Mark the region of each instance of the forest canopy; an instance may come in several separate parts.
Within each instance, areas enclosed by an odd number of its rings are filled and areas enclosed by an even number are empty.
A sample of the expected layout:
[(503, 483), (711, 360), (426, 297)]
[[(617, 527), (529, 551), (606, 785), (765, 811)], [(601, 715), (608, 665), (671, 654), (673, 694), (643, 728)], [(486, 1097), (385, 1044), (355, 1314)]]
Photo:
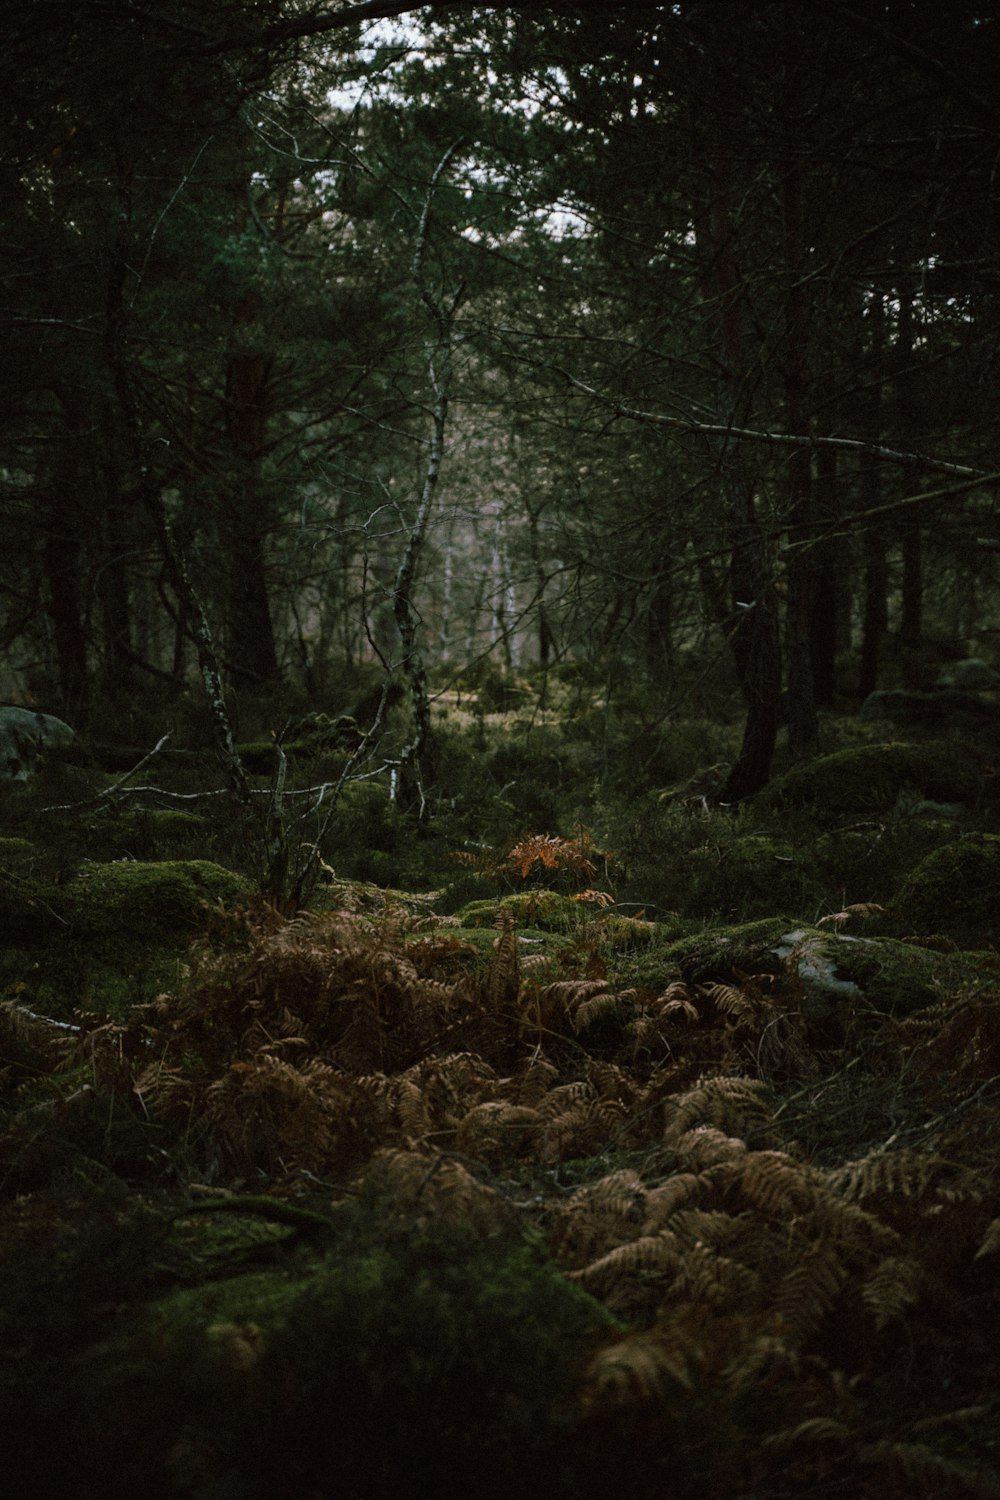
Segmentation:
[(224, 681), (260, 692), (291, 683), (320, 698), (341, 671), (382, 659), (403, 677), (421, 654), (455, 673), (485, 659), (507, 672), (572, 664), (646, 679), (668, 699), (680, 662), (695, 656), (732, 676), (749, 705), (746, 741), (724, 791), (736, 801), (765, 783), (782, 715), (799, 752), (816, 745), (816, 712), (847, 685), (862, 696), (876, 688), (889, 634), (913, 649), (931, 626), (965, 639), (996, 628), (988, 599), (996, 558), (991, 370), (995, 357), (996, 21), (972, 6), (715, 5), (471, 6), (27, 5), (6, 49), (4, 508), (10, 545), (1, 578), (7, 691), (87, 724), (103, 681), (117, 694), (179, 692), (196, 668), (198, 593)]

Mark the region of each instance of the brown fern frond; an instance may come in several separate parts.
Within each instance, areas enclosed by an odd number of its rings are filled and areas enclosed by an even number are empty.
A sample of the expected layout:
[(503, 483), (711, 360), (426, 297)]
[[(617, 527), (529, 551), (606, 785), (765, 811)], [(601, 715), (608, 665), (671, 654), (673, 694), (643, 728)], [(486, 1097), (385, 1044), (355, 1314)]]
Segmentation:
[(520, 968), (517, 939), (514, 920), (509, 911), (502, 911), (497, 920), (498, 936), (483, 981), (483, 997), (487, 1004), (496, 1010), (506, 1009), (516, 1001), (520, 987)]
[(755, 1303), (760, 1287), (760, 1279), (756, 1272), (734, 1259), (721, 1255), (699, 1240), (688, 1245), (683, 1256), (678, 1276), (671, 1285), (669, 1294), (672, 1299), (680, 1299), (719, 1310), (725, 1307), (734, 1310)]
[(517, 872), (522, 879), (527, 879), (536, 865), (552, 870), (567, 869), (585, 879), (592, 879), (598, 870), (593, 856), (598, 853), (588, 835), (581, 831), (578, 838), (565, 838), (555, 835), (532, 835), (520, 840), (508, 851), (505, 861), (507, 868)]
[(720, 983), (703, 986), (703, 993), (711, 999), (717, 1011), (728, 1018), (740, 1018), (753, 1015), (755, 1007), (753, 998), (734, 986)]
[(787, 1154), (775, 1151), (759, 1151), (749, 1153), (732, 1165), (731, 1179), (746, 1200), (767, 1215), (786, 1217), (806, 1212), (815, 1202), (815, 1187), (806, 1169)]
[(854, 1449), (857, 1445), (857, 1434), (845, 1424), (831, 1417), (817, 1416), (806, 1419), (795, 1426), (766, 1436), (762, 1441), (762, 1447), (772, 1452), (785, 1453), (796, 1448), (822, 1446), (827, 1447), (831, 1445), (841, 1449)]
[(726, 1244), (746, 1233), (747, 1225), (745, 1216), (736, 1216), (720, 1210), (705, 1210), (694, 1208), (681, 1208), (671, 1214), (664, 1226), (676, 1235), (681, 1243), (689, 1247), (700, 1245), (715, 1247)]
[(799, 1355), (784, 1338), (774, 1334), (759, 1334), (738, 1351), (722, 1372), (722, 1384), (736, 1396), (758, 1387), (766, 1381), (780, 1375), (797, 1375), (800, 1367)]
[(595, 1023), (605, 1018), (619, 1016), (622, 1011), (622, 996), (609, 992), (595, 995), (593, 998), (586, 1000), (575, 1009), (572, 1018), (573, 1029), (579, 1034)]
[(550, 955), (539, 953), (525, 955), (520, 961), (522, 976), (529, 978), (536, 978), (551, 971), (553, 965), (553, 961)]
[(591, 888), (573, 894), (571, 898), (576, 901), (593, 905), (602, 910), (615, 905), (615, 898), (608, 892)]
[(463, 1163), (445, 1155), (432, 1156), (412, 1151), (395, 1149), (376, 1153), (363, 1180), (391, 1201), (404, 1221), (409, 1222), (422, 1216), (438, 1221), (470, 1226), (484, 1233), (494, 1231), (505, 1219), (503, 1200), (492, 1189), (477, 1180)]
[(762, 1085), (756, 1080), (732, 1076), (703, 1079), (693, 1088), (671, 1102), (671, 1117), (666, 1137), (669, 1143), (697, 1124), (706, 1124), (735, 1133), (736, 1129), (761, 1124), (770, 1113), (762, 1096)]
[(848, 904), (841, 911), (819, 918), (818, 926), (829, 925), (834, 927), (838, 931), (853, 918), (864, 918), (874, 915), (884, 914), (887, 910), (884, 906), (873, 902)]
[(529, 1061), (522, 1071), (514, 1080), (515, 1102), (536, 1109), (553, 1086), (559, 1075), (557, 1069), (543, 1056), (537, 1053)]
[(676, 1275), (681, 1266), (681, 1247), (676, 1237), (668, 1231), (662, 1231), (654, 1235), (646, 1235), (618, 1247), (580, 1270), (569, 1273), (571, 1279), (576, 1280), (587, 1289), (600, 1288), (605, 1291), (615, 1283), (638, 1274)]
[(584, 1101), (588, 1101), (596, 1098), (596, 1093), (590, 1081), (577, 1081), (556, 1087), (548, 1092), (541, 1101), (538, 1107), (541, 1114), (544, 1118), (554, 1119), (565, 1113), (572, 1107)]
[[(686, 1132), (675, 1140), (674, 1147), (678, 1160), (696, 1172), (707, 1174), (710, 1169), (723, 1168), (745, 1160), (748, 1150), (746, 1143), (741, 1138), (729, 1136), (722, 1131), (709, 1126), (700, 1126)], [(742, 1171), (742, 1164), (737, 1170)]]
[(956, 1500), (1000, 1500), (1000, 1484), (993, 1476), (947, 1457), (924, 1444), (883, 1441), (864, 1448), (859, 1455), (863, 1462), (876, 1467), (884, 1478), (898, 1487), (896, 1493), (902, 1496), (952, 1497)]
[(918, 1261), (907, 1256), (891, 1256), (881, 1261), (861, 1285), (862, 1300), (875, 1320), (876, 1326), (880, 1331), (895, 1321), (901, 1321), (910, 1308), (919, 1300), (925, 1275)]
[(821, 1243), (805, 1249), (799, 1256), (796, 1263), (785, 1275), (778, 1289), (775, 1306), (790, 1336), (799, 1345), (812, 1335), (833, 1308), (847, 1278), (847, 1270), (837, 1248)]
[(675, 1174), (660, 1186), (647, 1190), (645, 1203), (646, 1215), (643, 1231), (648, 1234), (666, 1227), (673, 1215), (683, 1206), (690, 1202), (704, 1186), (704, 1180), (699, 1174), (691, 1172), (681, 1172)]
[(1000, 1218), (995, 1218), (988, 1226), (976, 1253), (975, 1259), (1000, 1252)]
[(876, 1200), (882, 1205), (894, 1200), (958, 1204), (973, 1204), (981, 1202), (989, 1191), (988, 1184), (979, 1173), (958, 1166), (932, 1154), (903, 1149), (891, 1152), (877, 1152), (850, 1163), (830, 1174), (830, 1184), (850, 1200), (861, 1202)]
[(423, 1090), (410, 1078), (404, 1077), (398, 1081), (396, 1093), (396, 1107), (404, 1134), (410, 1142), (419, 1142), (427, 1135), (431, 1128)]
[(487, 1102), (475, 1106), (460, 1122), (456, 1136), (456, 1147), (462, 1154), (492, 1162), (498, 1162), (509, 1156), (522, 1157), (530, 1153), (544, 1119), (537, 1110), (503, 1102)]
[(634, 1334), (599, 1352), (589, 1366), (584, 1400), (586, 1405), (616, 1407), (660, 1403), (674, 1395), (692, 1389), (698, 1362), (695, 1350), (654, 1331)]

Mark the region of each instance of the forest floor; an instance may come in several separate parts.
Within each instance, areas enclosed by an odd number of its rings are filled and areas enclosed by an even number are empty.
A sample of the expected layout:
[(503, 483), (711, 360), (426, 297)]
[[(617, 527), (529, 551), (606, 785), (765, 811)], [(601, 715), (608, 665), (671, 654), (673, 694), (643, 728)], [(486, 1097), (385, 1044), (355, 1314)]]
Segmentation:
[[(2, 1469), (12, 1494), (230, 1497), (542, 1496), (724, 1496), (1000, 1496), (997, 1258), (1000, 1254), (1000, 828), (996, 746), (963, 732), (894, 737), (842, 715), (825, 718), (817, 757), (781, 767), (772, 786), (740, 813), (710, 810), (703, 798), (732, 750), (735, 726), (691, 719), (656, 730), (597, 705), (484, 705), (474, 697), (438, 708), (440, 797), (429, 829), (387, 803), (384, 786), (352, 789), (324, 847), (325, 881), (308, 911), (284, 916), (254, 897), (245, 856), (220, 803), (102, 795), (118, 774), (93, 765), (52, 766), (4, 799), (0, 875), (0, 1186)], [(324, 779), (343, 752), (319, 734), (293, 763), (293, 787)], [(155, 771), (164, 792), (196, 792), (212, 773), (181, 758)]]

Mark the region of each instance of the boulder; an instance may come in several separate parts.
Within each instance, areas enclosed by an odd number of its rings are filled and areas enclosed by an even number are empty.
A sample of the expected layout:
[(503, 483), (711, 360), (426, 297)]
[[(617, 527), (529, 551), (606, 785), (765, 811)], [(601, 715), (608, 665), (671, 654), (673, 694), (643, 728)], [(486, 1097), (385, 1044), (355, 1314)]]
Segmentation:
[(38, 760), (45, 751), (71, 746), (76, 738), (74, 730), (63, 721), (53, 716), (9, 704), (0, 708), (0, 781), (25, 781), (30, 777)]
[(878, 814), (891, 810), (903, 790), (916, 793), (929, 800), (947, 804), (975, 804), (982, 796), (989, 759), (972, 747), (930, 742), (924, 744), (894, 743), (855, 746), (802, 762), (774, 780), (758, 797), (760, 804), (770, 807), (804, 807), (821, 817), (853, 812)]
[(982, 833), (964, 836), (932, 852), (914, 868), (904, 882), (896, 903), (906, 922), (915, 928), (932, 931), (978, 947), (1000, 942), (1000, 836)]
[(947, 664), (942, 670), (937, 681), (937, 687), (944, 689), (959, 689), (966, 692), (975, 693), (986, 691), (1000, 691), (1000, 673), (978, 658), (969, 658)]
[(906, 1015), (934, 1003), (942, 996), (982, 979), (982, 964), (978, 955), (959, 952), (943, 952), (891, 938), (859, 936), (794, 924), (782, 916), (757, 922), (709, 929), (674, 942), (662, 953), (664, 981), (679, 974), (687, 983), (739, 982), (741, 976), (794, 969), (802, 988), (802, 1011), (816, 1038), (832, 1042), (845, 1032), (848, 1015), (859, 1005), (892, 1015)]
[(947, 726), (956, 722), (975, 723), (1000, 723), (1000, 705), (978, 698), (973, 692), (948, 687), (929, 692), (917, 692), (901, 690), (881, 690), (868, 695), (859, 711), (859, 718), (865, 722), (889, 721), (913, 727)]

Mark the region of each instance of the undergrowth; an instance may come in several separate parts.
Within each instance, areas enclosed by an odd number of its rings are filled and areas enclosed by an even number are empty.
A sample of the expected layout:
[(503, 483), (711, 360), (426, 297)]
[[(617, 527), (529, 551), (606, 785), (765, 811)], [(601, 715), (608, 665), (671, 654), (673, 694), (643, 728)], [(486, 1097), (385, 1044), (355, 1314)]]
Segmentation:
[[(179, 987), (117, 1020), (83, 1015), (69, 1031), (8, 1000), (0, 1022), (20, 1065), (8, 1079), (3, 1128), (4, 1185), (15, 1196), (6, 1221), (9, 1356), (2, 1373), (17, 1466), (40, 1423), (67, 1434), (47, 1458), (50, 1488), (73, 1471), (153, 1494), (399, 1494), (407, 1473), (444, 1493), (579, 1493), (601, 1476), (624, 1478), (634, 1494), (830, 1494), (993, 1494), (995, 1408), (986, 1383), (996, 1338), (995, 1256), (1000, 1252), (1000, 1195), (994, 1158), (999, 991), (987, 982), (902, 1021), (861, 1006), (836, 1049), (812, 1032), (794, 950), (779, 971), (629, 988), (609, 979), (597, 948), (524, 957), (509, 910), (502, 910), (489, 964), (477, 968), (455, 920), (397, 906), (377, 916), (346, 908), (287, 921), (264, 909), (219, 917)], [(907, 1125), (861, 1154), (821, 1159), (808, 1144), (854, 1056), (871, 1092), (890, 1091)], [(266, 1228), (231, 1262), (206, 1227), (231, 1218)], [(117, 1446), (121, 1420), (145, 1435), (125, 1463)], [(57, 1272), (38, 1273), (40, 1249)]]

